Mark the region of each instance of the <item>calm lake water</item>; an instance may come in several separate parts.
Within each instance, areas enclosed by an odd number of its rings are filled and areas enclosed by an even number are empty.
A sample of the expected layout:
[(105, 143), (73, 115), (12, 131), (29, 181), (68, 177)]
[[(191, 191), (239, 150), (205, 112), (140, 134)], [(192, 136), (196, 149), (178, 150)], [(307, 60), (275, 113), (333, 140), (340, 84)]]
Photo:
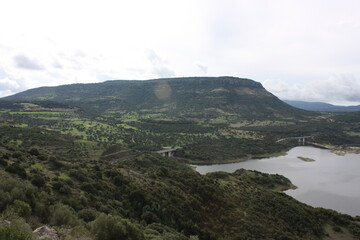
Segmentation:
[[(327, 150), (306, 146), (292, 148), (285, 156), (277, 157), (227, 164), (220, 164), (196, 166), (196, 170), (203, 175), (208, 172), (219, 171), (233, 172), (237, 169), (242, 168), (250, 170), (256, 170), (267, 173), (277, 173), (285, 176), (290, 179), (292, 183), (296, 185), (299, 189), (286, 191), (286, 193), (300, 201), (316, 207), (322, 207), (331, 209), (354, 216), (360, 215), (360, 154), (347, 154), (344, 156), (339, 156)], [(316, 160), (315, 162), (306, 162), (297, 158), (298, 156), (307, 157)]]

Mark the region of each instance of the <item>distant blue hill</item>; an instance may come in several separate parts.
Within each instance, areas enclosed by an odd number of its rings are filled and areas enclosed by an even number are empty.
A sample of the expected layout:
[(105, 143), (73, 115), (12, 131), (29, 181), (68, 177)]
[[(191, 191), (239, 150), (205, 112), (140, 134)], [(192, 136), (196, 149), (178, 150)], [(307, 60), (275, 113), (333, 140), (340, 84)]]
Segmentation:
[(360, 105), (356, 106), (339, 106), (321, 102), (308, 102), (304, 101), (286, 100), (282, 100), (286, 103), (294, 107), (310, 111), (325, 112), (353, 112), (360, 111)]

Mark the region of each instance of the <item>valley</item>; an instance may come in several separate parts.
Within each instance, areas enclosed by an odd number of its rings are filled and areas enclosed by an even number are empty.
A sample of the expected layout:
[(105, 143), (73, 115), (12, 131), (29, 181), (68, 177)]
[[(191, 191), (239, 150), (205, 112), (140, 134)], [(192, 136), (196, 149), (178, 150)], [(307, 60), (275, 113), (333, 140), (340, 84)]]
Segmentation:
[[(232, 162), (281, 154), (298, 145), (297, 136), (311, 136), (311, 143), (344, 148), (360, 145), (360, 112), (339, 115), (313, 113), (291, 107), (264, 89), (261, 84), (251, 80), (231, 77), (212, 78), (182, 78), (141, 81), (111, 81), (95, 84), (79, 84), (33, 89), (0, 100), (0, 172), (1, 182), (0, 221), (20, 221), (19, 226), (0, 227), (0, 236), (8, 231), (19, 236), (31, 236), (30, 230), (47, 223), (53, 226), (64, 239), (77, 239), (84, 236), (93, 239), (118, 239), (109, 237), (123, 234), (124, 239), (288, 239), (321, 239), (326, 237), (325, 226), (360, 238), (359, 218), (320, 208), (310, 207), (279, 191), (293, 187), (290, 181), (283, 176), (247, 170), (238, 170), (233, 173), (218, 172), (201, 175), (186, 164), (208, 164)], [(177, 148), (174, 158), (162, 157), (154, 151)]]

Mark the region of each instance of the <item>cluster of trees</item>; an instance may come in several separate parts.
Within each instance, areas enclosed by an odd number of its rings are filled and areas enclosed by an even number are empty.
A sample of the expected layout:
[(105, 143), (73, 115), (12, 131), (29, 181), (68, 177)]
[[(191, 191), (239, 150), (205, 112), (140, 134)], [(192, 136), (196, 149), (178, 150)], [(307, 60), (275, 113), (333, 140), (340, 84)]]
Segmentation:
[(203, 163), (220, 162), (226, 160), (234, 160), (244, 158), (250, 158), (264, 155), (276, 152), (280, 152), (289, 147), (286, 143), (277, 143), (273, 138), (255, 139), (246, 139), (240, 138), (223, 136), (215, 139), (210, 137), (206, 138), (203, 138), (196, 142), (192, 143), (186, 145), (176, 152), (176, 156), (188, 159), (192, 162), (197, 163)]

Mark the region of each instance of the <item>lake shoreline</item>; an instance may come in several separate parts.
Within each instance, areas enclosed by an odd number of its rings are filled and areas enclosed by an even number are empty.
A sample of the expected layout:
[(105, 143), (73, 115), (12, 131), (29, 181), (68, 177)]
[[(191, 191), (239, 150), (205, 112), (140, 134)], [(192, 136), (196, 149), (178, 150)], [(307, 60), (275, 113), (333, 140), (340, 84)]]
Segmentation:
[(211, 161), (207, 162), (192, 160), (181, 158), (175, 157), (175, 158), (188, 164), (195, 165), (212, 165), (223, 164), (238, 163), (247, 161), (251, 160), (255, 160), (267, 158), (278, 157), (282, 156), (286, 156), (288, 154), (284, 151), (280, 152), (276, 152), (276, 153), (265, 154), (261, 155), (249, 156), (242, 158), (234, 159), (230, 160), (218, 161)]
[[(233, 163), (198, 165), (193, 166), (194, 170), (203, 175), (212, 172), (218, 171), (231, 173), (242, 168), (248, 170), (252, 170), (270, 174), (278, 174), (284, 176), (290, 180), (290, 182), (298, 188), (282, 189), (280, 185), (277, 190), (283, 191), (288, 195), (302, 202), (310, 205), (314, 207), (322, 207), (331, 209), (354, 216), (360, 215), (360, 210), (359, 205), (360, 199), (360, 195), (358, 183), (360, 180), (360, 176), (356, 170), (360, 168), (360, 156), (357, 154), (350, 153), (345, 156), (338, 155), (328, 149), (311, 146), (298, 146), (291, 149), (286, 156), (283, 157), (262, 159), (258, 161), (245, 161)], [(312, 163), (299, 159), (298, 156), (303, 156), (303, 158), (317, 160)]]
[(344, 146), (345, 145), (340, 146), (338, 145), (322, 144), (310, 142), (309, 144), (313, 146), (318, 148), (327, 149), (336, 154), (340, 156), (343, 156), (349, 153), (358, 154), (360, 154), (360, 147)]
[[(218, 161), (216, 160), (207, 162), (182, 158), (174, 157), (177, 159), (188, 164), (195, 165), (210, 165), (227, 164), (245, 162), (245, 161), (262, 159), (275, 157), (286, 156), (288, 151), (293, 148), (298, 146), (294, 146), (294, 147), (286, 149), (280, 152), (259, 155), (249, 156), (241, 158), (228, 160)], [(308, 145), (304, 145), (307, 146), (311, 146), (316, 148), (329, 150), (335, 154), (341, 156), (343, 156), (349, 153), (360, 154), (360, 146), (359, 148), (355, 148), (333, 145), (329, 145), (316, 143), (312, 142), (308, 142)]]

